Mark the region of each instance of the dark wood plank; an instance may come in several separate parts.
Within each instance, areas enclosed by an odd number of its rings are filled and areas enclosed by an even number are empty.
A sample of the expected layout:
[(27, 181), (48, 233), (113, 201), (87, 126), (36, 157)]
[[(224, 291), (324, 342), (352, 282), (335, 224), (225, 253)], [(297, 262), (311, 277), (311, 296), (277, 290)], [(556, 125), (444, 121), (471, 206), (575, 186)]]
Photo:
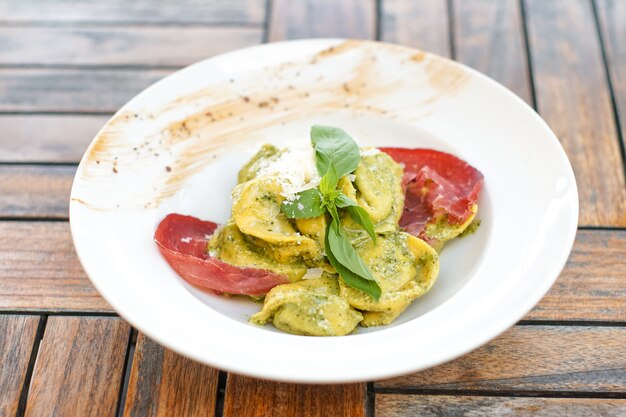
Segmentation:
[(626, 269), (624, 265), (626, 258), (626, 231), (597, 230), (593, 231), (579, 230), (572, 253), (563, 272), (549, 292), (529, 314), (526, 319), (541, 320), (626, 321)]
[(456, 55), (455, 59), (488, 75), (509, 88), (528, 103), (532, 104), (531, 92), (521, 14), (519, 0), (458, 0), (453, 3), (454, 23), (453, 31)]
[(596, 0), (599, 22), (606, 53), (608, 67), (612, 84), (615, 101), (621, 128), (622, 140), (626, 148), (626, 45), (624, 41), (626, 38), (626, 2), (619, 0)]
[(68, 223), (64, 222), (20, 222), (6, 221), (0, 223), (0, 310), (84, 311), (103, 312), (112, 312), (111, 307), (99, 295), (87, 278), (75, 254)]
[(157, 417), (182, 416), (191, 417), (214, 416), (217, 391), (218, 371), (212, 368), (192, 361), (164, 348), (140, 333), (137, 342), (126, 400), (124, 413), (125, 417), (153, 416)]
[(622, 399), (539, 398), (491, 397), (456, 396), (435, 396), (387, 394), (378, 394), (376, 398), (375, 411), (377, 417), (394, 417), (409, 416), (432, 417), (467, 416), (490, 416), (529, 417), (534, 416), (603, 417), (621, 416), (626, 415), (626, 400)]
[(626, 328), (620, 327), (554, 326), (515, 326), (492, 342), (456, 360), (425, 371), (376, 383), (376, 387), (459, 390), (519, 392), (601, 392), (622, 393), (626, 391)]
[(626, 226), (626, 185), (607, 81), (602, 60), (600, 47), (590, 2), (585, 0), (525, 1), (532, 67), (534, 77), (538, 110), (561, 140), (576, 173), (580, 200), (580, 225), (605, 226)]
[(75, 115), (0, 115), (0, 162), (48, 162), (77, 163), (81, 158), (88, 145), (102, 126), (108, 120), (109, 116)]
[(174, 27), (168, 26), (150, 27), (125, 27), (0, 27), (0, 62), (4, 65), (67, 65), (128, 65), (151, 66), (184, 66), (220, 53), (260, 43), (263, 35), (262, 28), (229, 26), (221, 27)]
[(320, 417), (363, 417), (365, 412), (365, 384), (331, 385), (316, 385), (290, 384), (259, 380), (229, 373), (224, 402), (224, 417), (254, 417), (259, 416), (288, 417), (295, 416)]
[(26, 417), (65, 416), (103, 417), (115, 415), (121, 383), (123, 379), (125, 356), (131, 328), (122, 319), (110, 317), (73, 317), (51, 316), (48, 321), (33, 374), (26, 409)]
[(122, 70), (94, 69), (87, 71), (76, 69), (0, 69), (0, 111), (51, 112), (114, 112), (131, 98), (145, 88), (171, 72), (162, 70)]
[(79, 2), (71, 0), (51, 0), (43, 2), (18, 0), (7, 0), (0, 3), (0, 16), (2, 21), (17, 22), (78, 22), (121, 23), (135, 22), (142, 23), (220, 23), (224, 22), (235, 23), (254, 23), (259, 24), (263, 22), (265, 13), (265, 0), (214, 0), (210, 1), (196, 0), (181, 0), (174, 2), (167, 0), (137, 0), (130, 2), (123, 0), (108, 0), (104, 2), (93, 1)]
[(444, 56), (449, 57), (450, 53), (449, 19), (447, 2), (443, 0), (423, 0), (419, 1), (409, 0), (381, 0), (381, 13), (380, 30), (381, 40), (418, 48)]
[(36, 336), (38, 324), (41, 319), (37, 316), (27, 316), (1, 315), (0, 320), (0, 370), (0, 394), (0, 416), (15, 416), (19, 406), (19, 402)]
[(272, 11), (269, 23), (269, 40), (274, 41), (290, 39), (317, 37), (332, 37), (370, 39), (375, 38), (376, 26), (376, 8), (374, 0), (302, 0), (298, 1), (286, 0), (273, 0)]
[(71, 166), (11, 165), (0, 165), (0, 194), (2, 198), (0, 202), (0, 216), (7, 218), (13, 217), (20, 218), (44, 217), (49, 218), (68, 218), (69, 199), (73, 178), (77, 167)]

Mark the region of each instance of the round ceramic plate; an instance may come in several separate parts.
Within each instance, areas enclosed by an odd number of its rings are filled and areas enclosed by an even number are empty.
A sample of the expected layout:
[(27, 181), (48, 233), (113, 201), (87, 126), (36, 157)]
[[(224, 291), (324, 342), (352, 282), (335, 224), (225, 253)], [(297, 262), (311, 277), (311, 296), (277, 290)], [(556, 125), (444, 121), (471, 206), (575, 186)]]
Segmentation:
[[(539, 301), (557, 277), (572, 247), (579, 208), (573, 171), (557, 139), (540, 117), (517, 96), (484, 75), (454, 62), (417, 50), (383, 43), (320, 39), (269, 44), (233, 52), (197, 63), (156, 83), (126, 104), (100, 131), (80, 162), (72, 190), (70, 209), (71, 228), (78, 255), (93, 284), (120, 315), (152, 339), (190, 358), (229, 371), (269, 379), (303, 382), (345, 382), (377, 379), (424, 369), (453, 359), (489, 341), (519, 320)], [(237, 171), (264, 142), (285, 146), (308, 143), (309, 128), (314, 124), (337, 126), (349, 132), (362, 146), (428, 147), (453, 153), (479, 169), (486, 177), (479, 201), (480, 229), (474, 234), (451, 243), (442, 251), (440, 277), (431, 291), (417, 300), (390, 326), (364, 329), (344, 337), (315, 338), (280, 333), (271, 326), (259, 327), (247, 323), (248, 317), (262, 306), (244, 298), (219, 296), (188, 285), (164, 262), (153, 241), (154, 228), (167, 213), (176, 212), (222, 223), (230, 216), (230, 190), (235, 185)]]

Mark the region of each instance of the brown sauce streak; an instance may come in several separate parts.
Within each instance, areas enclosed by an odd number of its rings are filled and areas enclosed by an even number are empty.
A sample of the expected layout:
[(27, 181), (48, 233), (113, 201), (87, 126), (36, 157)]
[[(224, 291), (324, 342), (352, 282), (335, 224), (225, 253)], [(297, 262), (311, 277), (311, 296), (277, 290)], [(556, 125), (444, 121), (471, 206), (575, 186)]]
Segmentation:
[[(347, 41), (318, 53), (310, 60), (280, 64), (250, 78), (221, 84), (183, 96), (156, 110), (118, 113), (104, 128), (88, 150), (83, 163), (82, 177), (85, 186), (95, 189), (107, 182), (101, 179), (105, 175), (121, 175), (139, 164), (162, 164), (159, 170), (161, 177), (148, 187), (156, 186), (148, 201), (133, 200), (121, 205), (126, 208), (154, 207), (175, 194), (184, 184), (186, 178), (201, 171), (227, 146), (244, 143), (263, 130), (281, 123), (349, 108), (354, 111), (390, 118), (400, 117), (392, 111), (376, 105), (377, 101), (403, 88), (402, 81), (381, 77), (381, 68), (377, 63), (380, 44), (367, 41)], [(390, 46), (386, 48), (402, 54), (404, 61), (414, 65), (424, 66), (428, 83), (436, 92), (423, 102), (430, 105), (439, 98), (459, 91), (468, 79), (468, 74), (460, 67), (444, 59), (408, 48), (397, 46)], [(144, 143), (153, 144), (154, 156), (133, 144), (126, 130), (130, 124), (145, 117), (157, 118), (181, 107), (199, 108), (186, 118), (173, 122), (162, 130), (143, 139)], [(323, 65), (334, 57), (348, 53), (358, 54), (354, 66), (347, 72), (349, 78), (338, 77), (334, 80), (322, 77), (302, 87), (293, 82), (294, 71), (299, 75), (317, 65)], [(262, 77), (280, 79), (286, 78), (281, 88), (260, 85), (256, 80)], [(154, 155), (174, 153), (173, 157), (161, 163)], [(72, 200), (97, 209), (83, 199), (76, 198)], [(403, 117), (410, 119), (415, 115), (411, 114)], [(114, 174), (111, 166), (120, 173)]]
[(450, 61), (432, 55), (425, 65), (425, 69), (427, 74), (429, 84), (434, 88), (444, 94), (455, 94), (460, 91), (469, 79), (469, 75), (460, 65), (452, 65)]

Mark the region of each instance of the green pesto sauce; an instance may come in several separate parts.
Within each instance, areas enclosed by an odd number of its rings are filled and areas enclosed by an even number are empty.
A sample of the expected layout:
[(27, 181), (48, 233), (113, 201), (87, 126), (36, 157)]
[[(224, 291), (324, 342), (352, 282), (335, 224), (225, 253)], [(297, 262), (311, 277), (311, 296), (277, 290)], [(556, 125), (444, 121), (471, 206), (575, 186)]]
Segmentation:
[(462, 238), (468, 236), (475, 233), (477, 231), (481, 224), (481, 220), (476, 218), (470, 223), (470, 225), (457, 237)]
[(259, 170), (260, 164), (266, 164), (278, 159), (282, 153), (281, 149), (269, 144), (265, 144), (253, 157), (252, 159), (241, 168), (238, 174), (238, 184), (246, 182), (255, 178)]

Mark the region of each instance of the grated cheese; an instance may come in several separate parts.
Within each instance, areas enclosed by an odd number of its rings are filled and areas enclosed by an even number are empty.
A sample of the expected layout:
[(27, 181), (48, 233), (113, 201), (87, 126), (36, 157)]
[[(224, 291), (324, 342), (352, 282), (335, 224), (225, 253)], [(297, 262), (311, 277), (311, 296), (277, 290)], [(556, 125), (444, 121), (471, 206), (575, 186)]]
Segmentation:
[(259, 166), (257, 175), (271, 177), (279, 182), (282, 188), (281, 194), (289, 203), (299, 198), (296, 194), (302, 191), (313, 188), (319, 185), (320, 177), (316, 169), (313, 148), (308, 148), (293, 148), (287, 149), (274, 161), (267, 161)]
[(361, 157), (373, 156), (381, 152), (379, 149), (374, 147), (369, 147), (371, 148), (365, 148), (361, 150)]
[(321, 277), (324, 270), (323, 268), (318, 267), (316, 268), (309, 268), (302, 278), (303, 280), (312, 279), (316, 279)]

